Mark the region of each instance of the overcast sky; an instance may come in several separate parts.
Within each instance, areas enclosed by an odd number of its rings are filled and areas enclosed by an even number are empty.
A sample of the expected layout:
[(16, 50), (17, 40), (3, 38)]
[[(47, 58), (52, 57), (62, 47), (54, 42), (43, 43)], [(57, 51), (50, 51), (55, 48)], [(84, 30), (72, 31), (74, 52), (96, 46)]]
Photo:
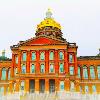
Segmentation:
[(21, 40), (26, 40), (30, 38), (35, 36), (36, 27), (45, 17), (45, 13), (49, 7), (50, 8), (52, 9), (54, 19), (61, 24), (62, 28), (63, 36), (69, 42), (76, 42), (78, 46), (78, 56), (95, 55), (98, 53), (98, 49), (100, 48), (100, 0), (0, 0), (0, 45), (0, 56), (2, 50), (5, 49), (8, 57), (11, 56), (10, 46), (16, 44)]

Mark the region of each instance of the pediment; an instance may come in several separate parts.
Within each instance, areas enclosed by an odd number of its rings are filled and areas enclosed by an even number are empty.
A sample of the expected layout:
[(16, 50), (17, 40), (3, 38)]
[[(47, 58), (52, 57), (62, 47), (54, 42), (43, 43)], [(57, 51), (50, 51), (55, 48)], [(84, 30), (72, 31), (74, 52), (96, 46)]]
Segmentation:
[(21, 43), (19, 44), (22, 45), (46, 45), (59, 44), (66, 44), (67, 42), (62, 40), (48, 37), (46, 37), (40, 36), (42, 37), (38, 37), (32, 38)]

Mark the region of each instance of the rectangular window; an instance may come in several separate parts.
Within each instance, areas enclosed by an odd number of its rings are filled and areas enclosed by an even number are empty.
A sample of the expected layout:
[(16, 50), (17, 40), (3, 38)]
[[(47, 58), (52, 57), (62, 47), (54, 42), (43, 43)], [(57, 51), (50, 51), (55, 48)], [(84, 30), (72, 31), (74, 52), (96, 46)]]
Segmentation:
[(98, 66), (97, 67), (98, 79), (100, 79), (100, 65)]
[(94, 84), (92, 87), (92, 91), (95, 92), (96, 92), (96, 86)]
[(44, 64), (41, 64), (40, 72), (43, 73), (45, 73), (45, 68)]
[(63, 73), (64, 71), (64, 67), (63, 63), (60, 63), (60, 68), (59, 69), (60, 73)]
[(21, 83), (21, 90), (24, 90), (25, 86), (25, 82), (23, 80)]
[(85, 86), (85, 93), (88, 93), (89, 92), (88, 87), (89, 86)]
[(23, 52), (22, 57), (22, 61), (26, 61), (26, 52)]
[(49, 72), (52, 73), (54, 72), (54, 64), (50, 64), (50, 67)]
[(73, 55), (71, 54), (69, 54), (69, 62), (72, 63), (73, 61)]
[(18, 56), (16, 56), (15, 59), (16, 64), (18, 64)]
[(60, 90), (63, 91), (64, 89), (64, 81), (60, 81)]
[(36, 60), (36, 53), (34, 52), (32, 52), (32, 61)]
[(70, 66), (70, 75), (74, 75), (74, 67), (72, 66)]
[(80, 78), (81, 77), (80, 72), (80, 67), (78, 67), (78, 78)]

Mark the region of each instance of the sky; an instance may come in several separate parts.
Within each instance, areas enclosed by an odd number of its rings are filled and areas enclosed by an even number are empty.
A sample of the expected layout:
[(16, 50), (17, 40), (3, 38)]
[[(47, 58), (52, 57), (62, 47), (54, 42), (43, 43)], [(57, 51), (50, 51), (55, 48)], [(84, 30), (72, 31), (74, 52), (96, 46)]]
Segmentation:
[(2, 50), (6, 49), (6, 55), (7, 57), (11, 57), (11, 53), (10, 46), (13, 45), (17, 44), (20, 41), (26, 40), (31, 38), (35, 36), (35, 33), (37, 25), (38, 24), (45, 18), (45, 14), (48, 8), (50, 8), (53, 14), (53, 18), (58, 22), (59, 22), (62, 27), (63, 37), (69, 42), (74, 42), (77, 44), (78, 48), (77, 55), (80, 56), (94, 56), (99, 53), (98, 49), (100, 48), (100, 0), (0, 0), (0, 44), (0, 55), (1, 55)]

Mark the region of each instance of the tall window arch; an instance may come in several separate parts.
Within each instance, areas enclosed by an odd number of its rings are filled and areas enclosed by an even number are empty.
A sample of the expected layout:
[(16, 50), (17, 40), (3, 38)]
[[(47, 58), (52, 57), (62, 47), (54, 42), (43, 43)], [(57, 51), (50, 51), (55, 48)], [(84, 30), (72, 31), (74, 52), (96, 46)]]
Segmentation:
[(2, 75), (1, 80), (6, 80), (6, 68), (2, 68)]
[(25, 82), (23, 81), (21, 81), (21, 85), (20, 86), (21, 90), (24, 90), (25, 86)]
[(98, 79), (100, 79), (100, 65), (98, 66), (97, 67)]
[(23, 52), (22, 55), (22, 61), (26, 61), (26, 52)]
[(54, 72), (54, 64), (50, 64), (49, 72), (52, 73)]
[(69, 54), (69, 62), (72, 63), (73, 61), (73, 55), (71, 54)]
[(44, 64), (41, 64), (40, 68), (40, 72), (43, 73), (45, 73), (45, 68)]
[(78, 77), (80, 78), (81, 77), (80, 72), (81, 74), (81, 69), (79, 65), (78, 67)]
[(26, 72), (26, 65), (24, 63), (22, 66), (22, 74), (25, 74)]
[(92, 85), (92, 91), (95, 92), (96, 92), (96, 85)]
[(60, 65), (59, 69), (60, 73), (63, 73), (64, 71), (64, 67), (63, 63), (60, 63)]
[(73, 92), (75, 87), (74, 84), (74, 82), (70, 82), (70, 91)]
[(83, 77), (86, 79), (88, 79), (88, 71), (86, 66), (83, 66)]
[(11, 69), (9, 67), (8, 72), (8, 80), (10, 80), (11, 73)]
[(46, 53), (42, 52), (40, 54), (40, 60), (44, 60), (45, 58), (45, 54)]
[(90, 75), (93, 80), (95, 78), (95, 74), (94, 67), (92, 66), (90, 66)]
[(33, 63), (31, 66), (31, 71), (30, 69), (31, 73), (35, 73), (35, 65)]
[(32, 61), (35, 60), (36, 60), (36, 53), (34, 52), (32, 52), (32, 59), (31, 57)]
[(88, 86), (85, 86), (85, 93), (88, 93), (89, 91), (89, 90)]
[(70, 75), (74, 75), (74, 66), (70, 66)]
[(54, 60), (54, 52), (52, 50), (49, 55), (49, 59), (52, 60)]
[(60, 90), (63, 91), (64, 89), (64, 81), (60, 81)]
[(59, 54), (59, 59), (62, 60), (64, 59), (64, 55), (62, 51), (60, 51)]

